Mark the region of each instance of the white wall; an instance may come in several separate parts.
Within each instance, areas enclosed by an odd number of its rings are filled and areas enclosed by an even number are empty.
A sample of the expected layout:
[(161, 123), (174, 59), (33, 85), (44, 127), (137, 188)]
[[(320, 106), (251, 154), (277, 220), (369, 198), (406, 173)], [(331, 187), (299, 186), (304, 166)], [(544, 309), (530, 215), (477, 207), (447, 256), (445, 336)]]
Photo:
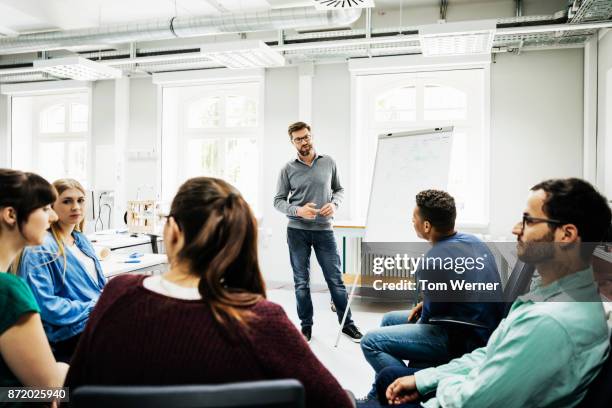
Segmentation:
[(263, 175), (265, 182), (262, 194), (263, 198), (263, 235), (260, 239), (260, 262), (264, 276), (266, 280), (277, 281), (292, 281), (292, 275), (286, 242), (286, 221), (283, 215), (276, 211), (273, 207), (273, 198), (275, 193), (277, 178), (281, 167), (290, 159), (293, 152), (287, 133), (287, 127), (289, 123), (299, 120), (298, 113), (298, 69), (293, 67), (266, 70), (265, 85), (265, 91), (263, 151)]
[(510, 236), (511, 228), (520, 218), (529, 188), (539, 181), (554, 177), (582, 177), (583, 97), (583, 49), (578, 49), (526, 52), (519, 55), (498, 54), (491, 70), (491, 112), (491, 211), (490, 233), (494, 236)]
[(0, 168), (4, 168), (9, 166), (10, 154), (8, 147), (9, 146), (8, 135), (8, 123), (7, 112), (8, 96), (0, 94)]
[(113, 159), (115, 112), (114, 106), (115, 94), (114, 82), (113, 80), (93, 82), (91, 104), (91, 135), (92, 141), (91, 152), (93, 179), (92, 185), (95, 190), (104, 189), (108, 189), (114, 185), (114, 168), (111, 163)]
[[(151, 78), (143, 78), (141, 79), (132, 79), (130, 86), (130, 114), (129, 135), (127, 141), (127, 149), (132, 152), (143, 151), (151, 151), (156, 148), (157, 140), (157, 87), (152, 84)], [(160, 191), (159, 179), (157, 181), (157, 159), (144, 159), (128, 158), (126, 165), (126, 188), (127, 200), (136, 199), (137, 190), (140, 189), (140, 199), (155, 199), (155, 193)]]
[(598, 134), (597, 142), (598, 160), (598, 172), (597, 183), (599, 187), (606, 195), (612, 201), (612, 30), (608, 30), (606, 34), (600, 38), (598, 46)]

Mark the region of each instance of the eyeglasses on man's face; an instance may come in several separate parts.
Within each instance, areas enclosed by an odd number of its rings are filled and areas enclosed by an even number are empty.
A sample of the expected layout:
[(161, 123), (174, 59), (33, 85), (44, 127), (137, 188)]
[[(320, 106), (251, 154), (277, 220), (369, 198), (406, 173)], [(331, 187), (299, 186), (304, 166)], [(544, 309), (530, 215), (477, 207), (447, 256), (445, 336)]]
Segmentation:
[(311, 134), (307, 134), (307, 135), (300, 137), (292, 139), (295, 144), (301, 144), (305, 142), (309, 142), (311, 140), (312, 136)]
[(566, 222), (559, 220), (544, 218), (533, 217), (527, 214), (523, 214), (521, 230), (524, 230), (526, 225), (533, 225), (544, 222), (549, 224), (561, 226), (560, 225), (566, 224)]

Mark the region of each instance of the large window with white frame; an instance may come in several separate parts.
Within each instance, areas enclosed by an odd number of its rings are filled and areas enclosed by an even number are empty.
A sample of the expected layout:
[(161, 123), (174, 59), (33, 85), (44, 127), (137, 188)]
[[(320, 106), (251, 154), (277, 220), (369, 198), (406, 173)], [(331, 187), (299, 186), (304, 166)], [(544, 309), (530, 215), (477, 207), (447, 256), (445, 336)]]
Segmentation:
[(263, 120), (260, 81), (249, 82), (169, 87), (162, 88), (162, 199), (169, 201), (176, 191), (179, 185), (187, 179), (196, 176), (208, 176), (222, 178), (238, 188), (256, 214), (260, 214), (260, 162), (260, 143), (263, 126)]
[(363, 219), (366, 215), (378, 135), (387, 133), (450, 126), (454, 126), (448, 190), (455, 197), (458, 213), (457, 224), (466, 227), (485, 227), (488, 222), (488, 134), (485, 105), (487, 88), (485, 84), (487, 75), (484, 69), (455, 70), (367, 75), (357, 75), (354, 82), (357, 99), (355, 123), (358, 163), (358, 179), (366, 182), (356, 184), (356, 216)]
[(77, 93), (27, 96), (12, 96), (11, 101), (11, 163), (12, 167), (22, 170), (32, 171), (38, 173), (50, 181), (62, 178), (74, 178), (86, 186), (90, 185), (89, 180), (89, 135), (90, 121), (88, 92)]

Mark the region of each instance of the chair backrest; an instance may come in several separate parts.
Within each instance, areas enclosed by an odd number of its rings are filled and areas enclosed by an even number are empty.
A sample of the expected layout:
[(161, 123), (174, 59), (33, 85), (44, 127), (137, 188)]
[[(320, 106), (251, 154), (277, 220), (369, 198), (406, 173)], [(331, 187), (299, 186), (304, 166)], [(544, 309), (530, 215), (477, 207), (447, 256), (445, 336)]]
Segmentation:
[(104, 407), (123, 408), (155, 408), (159, 407), (188, 408), (227, 408), (242, 407), (301, 408), (305, 407), (305, 394), (304, 389), (300, 382), (294, 379), (232, 383), (217, 385), (187, 385), (151, 386), (83, 386), (76, 389), (71, 395), (71, 406), (79, 408), (100, 408)]
[(504, 288), (504, 298), (506, 305), (503, 315), (505, 317), (508, 313), (512, 304), (517, 297), (527, 292), (532, 278), (536, 268), (531, 264), (525, 263), (517, 259), (512, 271)]
[(611, 340), (611, 349), (607, 359), (604, 363), (599, 373), (592, 383), (589, 386), (584, 399), (580, 403), (576, 408), (608, 408), (612, 406), (612, 337)]

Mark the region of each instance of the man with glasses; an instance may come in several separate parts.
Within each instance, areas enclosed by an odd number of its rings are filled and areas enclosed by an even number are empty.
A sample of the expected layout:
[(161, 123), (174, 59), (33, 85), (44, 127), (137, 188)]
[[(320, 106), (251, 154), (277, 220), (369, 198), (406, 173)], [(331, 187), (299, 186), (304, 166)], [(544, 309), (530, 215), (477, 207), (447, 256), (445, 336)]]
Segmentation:
[(546, 180), (532, 187), (521, 222), (517, 223), (512, 231), (517, 237), (517, 254), (520, 260), (536, 265), (539, 276), (531, 291), (515, 300), (508, 315), (493, 333), (487, 345), (441, 366), (420, 370), (405, 368), (388, 368), (381, 371), (377, 381), (378, 397), (384, 403), (431, 407), (574, 407), (583, 399), (590, 384), (597, 375), (609, 352), (609, 335), (604, 312), (593, 277), (591, 262), (593, 252), (597, 244), (607, 239), (611, 218), (611, 212), (605, 198), (588, 183), (578, 178)]
[[(298, 315), (301, 321), (301, 331), (307, 341), (311, 340), (313, 320), (313, 308), (310, 291), (310, 255), (313, 248), (329, 289), (340, 323), (347, 307), (347, 292), (341, 276), (341, 265), (336, 242), (331, 223), (335, 212), (342, 201), (344, 190), (341, 184), (335, 161), (328, 155), (323, 155), (315, 152), (310, 126), (302, 121), (289, 125), (288, 132), (291, 142), (297, 151), (297, 156), (286, 164), (280, 171), (274, 203), (275, 208), (288, 216), (287, 239), (294, 281)], [(354, 342), (360, 342), (362, 335), (353, 322), (349, 310), (342, 332)]]

